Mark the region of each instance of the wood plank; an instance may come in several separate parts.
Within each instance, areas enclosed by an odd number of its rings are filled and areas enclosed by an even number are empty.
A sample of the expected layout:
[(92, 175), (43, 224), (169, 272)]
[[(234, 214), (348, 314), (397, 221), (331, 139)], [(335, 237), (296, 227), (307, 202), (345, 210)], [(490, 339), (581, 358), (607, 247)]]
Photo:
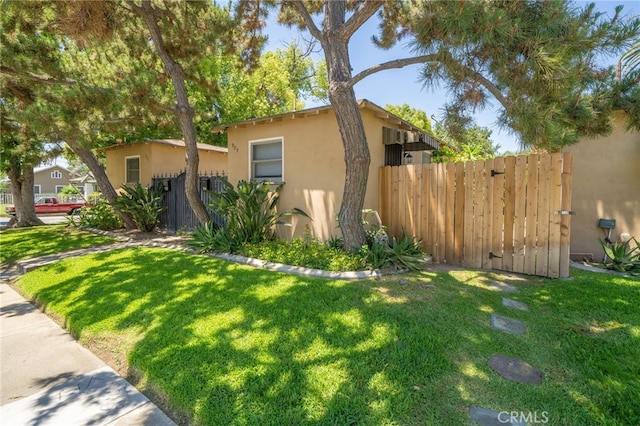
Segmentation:
[(492, 236), (493, 214), (493, 191), (494, 177), (491, 177), (491, 173), (494, 168), (495, 161), (492, 159), (487, 159), (484, 163), (484, 173), (483, 177), (484, 181), (483, 214), (483, 235), (482, 256), (482, 269), (492, 269), (492, 260), (489, 255), (492, 250)]
[(391, 190), (390, 173), (390, 166), (380, 167), (379, 178), (380, 183), (379, 188), (379, 212), (381, 217), (382, 223), (388, 227), (390, 220), (390, 212), (391, 208), (390, 199)]
[[(562, 215), (561, 218), (560, 254), (559, 275), (562, 279), (569, 277), (570, 249), (570, 237), (571, 215)], [(570, 152), (563, 153), (563, 166), (561, 183), (562, 187), (561, 210), (567, 212), (571, 211), (572, 183), (572, 178), (573, 158)]]
[(548, 276), (549, 256), (549, 226), (550, 204), (549, 198), (551, 177), (550, 176), (550, 166), (551, 158), (549, 154), (542, 154), (539, 159), (539, 182), (538, 205), (538, 211), (537, 216), (538, 220), (537, 229), (538, 239), (536, 244), (538, 252), (536, 263), (536, 269), (535, 274), (541, 276)]
[(405, 219), (404, 221), (406, 234), (414, 237), (416, 228), (414, 221), (414, 208), (416, 200), (415, 197), (415, 165), (406, 165), (402, 167), (405, 169), (405, 176), (406, 180), (405, 184), (406, 194), (406, 202)]
[(464, 206), (464, 231), (463, 258), (461, 264), (465, 266), (471, 266), (473, 257), (473, 238), (474, 228), (473, 213), (474, 191), (474, 164), (472, 161), (464, 162), (464, 189), (465, 193)]
[(550, 173), (551, 177), (550, 192), (550, 219), (549, 242), (549, 277), (556, 278), (560, 276), (560, 259), (561, 215), (555, 213), (561, 210), (562, 198), (562, 153), (555, 153), (551, 155), (551, 166)]
[(463, 260), (464, 226), (465, 223), (464, 218), (465, 195), (464, 174), (464, 163), (460, 162), (455, 163), (455, 191), (454, 232), (454, 252), (453, 263), (457, 265), (461, 265)]
[(536, 270), (537, 240), (537, 217), (538, 191), (539, 187), (538, 182), (539, 156), (535, 154), (527, 156), (527, 174), (526, 195), (525, 228), (525, 243), (524, 274), (534, 275)]
[(444, 249), (445, 255), (443, 260), (447, 263), (452, 263), (454, 258), (454, 240), (455, 218), (455, 163), (450, 162), (446, 166), (446, 187), (445, 191), (446, 195), (445, 230), (445, 240), (444, 238), (445, 245)]
[(436, 248), (438, 255), (439, 262), (446, 262), (445, 252), (444, 250), (446, 245), (445, 243), (446, 235), (445, 228), (446, 206), (446, 164), (442, 163), (437, 164), (438, 188), (437, 195), (438, 199), (437, 218), (437, 243)]
[(394, 235), (397, 239), (401, 236), (403, 229), (406, 229), (406, 221), (407, 199), (406, 167), (407, 166), (398, 166), (398, 177), (399, 189), (398, 194), (399, 198), (398, 209), (398, 220), (399, 218), (398, 228)]
[(420, 197), (421, 197), (421, 228), (422, 248), (427, 254), (431, 254), (429, 224), (429, 212), (430, 208), (429, 204), (430, 198), (430, 184), (431, 180), (430, 173), (431, 164), (424, 164), (422, 167), (422, 185)]
[(472, 251), (472, 259), (471, 266), (474, 268), (482, 268), (483, 226), (483, 216), (484, 212), (483, 207), (484, 202), (483, 198), (484, 186), (483, 182), (484, 176), (484, 160), (479, 160), (474, 162), (474, 182), (473, 211), (473, 228)]
[(502, 269), (503, 245), (504, 207), (504, 173), (505, 161), (504, 157), (498, 157), (494, 159), (494, 164), (493, 168), (497, 173), (492, 179), (493, 182), (492, 187), (492, 217), (491, 240), (491, 252), (497, 256), (493, 258), (491, 264), (492, 269)]
[(415, 168), (414, 185), (413, 187), (415, 202), (413, 207), (414, 225), (415, 228), (413, 236), (419, 239), (421, 238), (421, 198), (422, 176), (422, 165), (415, 165), (414, 168)]
[(437, 172), (437, 164), (432, 164), (430, 168), (430, 182), (429, 205), (429, 233), (430, 237), (429, 246), (429, 252), (433, 257), (433, 261), (438, 262), (442, 261), (437, 256), (437, 237), (438, 239), (437, 230), (437, 193), (438, 189)]
[(504, 225), (504, 251), (502, 263), (504, 270), (513, 271), (514, 235), (515, 203), (515, 169), (516, 157), (510, 156), (505, 158), (505, 202)]
[(389, 236), (394, 236), (400, 228), (399, 209), (395, 206), (398, 206), (400, 201), (399, 194), (399, 167), (391, 167), (391, 214), (390, 227), (388, 228), (388, 232)]
[(525, 222), (526, 200), (526, 174), (527, 170), (526, 166), (527, 156), (516, 156), (515, 183), (515, 197), (513, 251), (514, 249), (513, 262), (513, 272), (524, 273), (524, 248)]

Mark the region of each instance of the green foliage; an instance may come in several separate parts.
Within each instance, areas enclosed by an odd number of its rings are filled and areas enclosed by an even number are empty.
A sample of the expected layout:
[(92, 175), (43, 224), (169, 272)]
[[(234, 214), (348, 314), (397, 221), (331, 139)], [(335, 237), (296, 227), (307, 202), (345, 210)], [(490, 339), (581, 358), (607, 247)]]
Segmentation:
[[(600, 238), (600, 243), (606, 255), (610, 260), (609, 262), (605, 262), (604, 266), (608, 269), (617, 270), (615, 271), (623, 272), (640, 273), (640, 242), (634, 238), (623, 242), (618, 242), (611, 244), (609, 244)], [(635, 241), (635, 248), (630, 244)]]
[(279, 200), (279, 193), (283, 184), (273, 187), (270, 183), (253, 181), (249, 182), (243, 180), (237, 183), (237, 190), (227, 181), (223, 181), (225, 188), (222, 192), (212, 193), (210, 206), (214, 213), (224, 218), (225, 226), (216, 232), (220, 234), (219, 241), (230, 245), (231, 253), (244, 243), (256, 243), (273, 239), (276, 225), (291, 226), (282, 220), (288, 216), (299, 215), (310, 217), (302, 210), (294, 208), (284, 212), (278, 212), (276, 208)]
[(490, 139), (492, 131), (487, 128), (470, 123), (463, 127), (453, 128), (448, 128), (443, 125), (437, 124), (435, 128), (435, 136), (444, 141), (450, 146), (442, 146), (432, 157), (433, 162), (443, 163), (444, 162), (460, 162), (494, 158), (500, 147)]
[(409, 237), (403, 232), (402, 236), (399, 240), (394, 237), (389, 241), (386, 239), (369, 240), (367, 245), (362, 247), (360, 254), (365, 257), (368, 266), (373, 269), (381, 269), (391, 267), (398, 269), (420, 270), (424, 263), (425, 255), (421, 249), (421, 241)]
[(111, 230), (123, 228), (124, 224), (113, 208), (107, 201), (99, 197), (91, 207), (83, 207), (78, 217), (70, 216), (67, 218), (68, 224), (77, 227), (91, 228), (103, 230)]
[(136, 183), (137, 184), (121, 185), (122, 193), (118, 195), (115, 204), (121, 211), (128, 213), (132, 216), (136, 224), (140, 230), (147, 232), (154, 230), (160, 221), (160, 215), (164, 209), (162, 205), (162, 188), (144, 187), (140, 184)]
[(431, 122), (425, 111), (419, 109), (413, 108), (407, 104), (404, 104), (400, 106), (388, 104), (384, 107), (388, 111), (430, 134), (432, 134)]
[(219, 228), (213, 220), (197, 226), (194, 230), (186, 244), (187, 245), (199, 253), (222, 251), (226, 251), (227, 245), (221, 245), (219, 239), (222, 238), (217, 236), (217, 232)]
[(81, 194), (80, 190), (75, 186), (73, 185), (66, 185), (61, 189), (59, 193), (65, 195), (76, 195)]
[(495, 100), (501, 105), (497, 123), (520, 136), (522, 145), (552, 150), (577, 142), (581, 137), (607, 134), (611, 129), (611, 114), (618, 95), (612, 84), (613, 69), (600, 66), (603, 55), (617, 58), (640, 33), (640, 17), (622, 18), (620, 11), (609, 17), (596, 11), (593, 3), (576, 6), (567, 1), (539, 2), (535, 1), (484, 2), (476, 1), (460, 3), (458, 7), (452, 7), (449, 1), (425, 2), (398, 13), (398, 21), (386, 20), (382, 24), (384, 42), (388, 45), (398, 42), (408, 27), (415, 37), (414, 47), (421, 54), (430, 56), (432, 60), (426, 62), (421, 77), (427, 87), (444, 87), (450, 93), (450, 102), (444, 107), (450, 129), (466, 127), (473, 113)]

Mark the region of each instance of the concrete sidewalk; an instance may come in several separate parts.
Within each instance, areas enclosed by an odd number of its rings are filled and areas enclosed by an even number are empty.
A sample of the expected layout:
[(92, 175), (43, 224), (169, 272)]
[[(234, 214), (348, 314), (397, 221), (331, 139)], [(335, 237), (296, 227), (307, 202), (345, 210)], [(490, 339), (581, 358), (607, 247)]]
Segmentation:
[(174, 425), (175, 423), (130, 384), (93, 354), (78, 344), (72, 337), (45, 315), (35, 308), (5, 283), (0, 284), (0, 426), (37, 425)]

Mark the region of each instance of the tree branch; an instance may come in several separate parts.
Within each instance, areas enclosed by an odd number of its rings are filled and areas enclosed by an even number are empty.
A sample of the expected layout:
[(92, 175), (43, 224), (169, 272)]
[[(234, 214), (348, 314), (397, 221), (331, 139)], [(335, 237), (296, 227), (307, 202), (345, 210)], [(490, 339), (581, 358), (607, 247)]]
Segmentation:
[(350, 79), (348, 83), (348, 87), (352, 87), (360, 81), (370, 75), (384, 70), (402, 68), (406, 66), (421, 63), (429, 62), (437, 59), (437, 55), (424, 55), (415, 57), (394, 60), (373, 66), (359, 73)]
[(495, 84), (478, 72), (462, 65), (461, 65), (466, 71), (472, 75), (472, 78), (486, 88), (494, 97), (506, 110), (510, 110), (511, 103), (503, 94), (500, 90)]
[(378, 0), (367, 0), (359, 7), (343, 26), (340, 35), (343, 41), (347, 41), (369, 18), (374, 15), (377, 10), (384, 4)]
[(293, 5), (302, 17), (310, 33), (318, 40), (322, 42), (324, 38), (323, 33), (319, 30), (305, 6), (302, 1), (298, 0), (292, 2)]
[(35, 74), (30, 72), (20, 73), (13, 70), (4, 66), (0, 66), (0, 73), (5, 75), (23, 78), (29, 79), (29, 80), (44, 84), (53, 85), (61, 84), (64, 85), (69, 86), (78, 85), (77, 81), (70, 79), (65, 79), (61, 80), (48, 76)]

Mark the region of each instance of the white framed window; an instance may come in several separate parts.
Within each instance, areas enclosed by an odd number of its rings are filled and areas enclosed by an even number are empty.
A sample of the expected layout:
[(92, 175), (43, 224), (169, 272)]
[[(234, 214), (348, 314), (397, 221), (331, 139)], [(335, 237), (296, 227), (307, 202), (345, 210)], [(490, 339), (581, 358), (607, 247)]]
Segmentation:
[(140, 183), (140, 156), (134, 156), (130, 157), (125, 157), (125, 179), (126, 183)]
[(41, 185), (34, 185), (34, 194), (40, 194), (41, 192)]
[(61, 192), (64, 187), (64, 185), (55, 185), (55, 193), (58, 194)]
[(283, 137), (273, 138), (261, 140), (249, 141), (249, 147), (250, 177), (252, 180), (265, 181), (277, 183), (283, 182), (284, 178), (283, 173)]
[(58, 170), (53, 170), (51, 173), (51, 178), (54, 179), (62, 179), (63, 177), (62, 173)]

